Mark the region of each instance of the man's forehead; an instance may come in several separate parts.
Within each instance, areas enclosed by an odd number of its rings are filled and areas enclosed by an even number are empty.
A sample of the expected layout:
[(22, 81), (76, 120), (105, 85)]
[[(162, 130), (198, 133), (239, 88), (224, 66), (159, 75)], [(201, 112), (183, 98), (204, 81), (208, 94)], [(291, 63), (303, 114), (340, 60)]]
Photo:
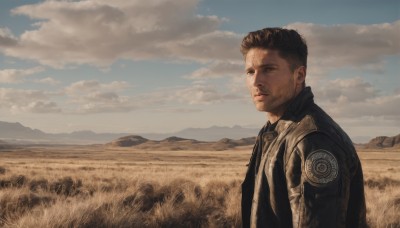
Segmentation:
[(276, 50), (262, 49), (258, 48), (256, 49), (251, 49), (247, 54), (245, 59), (245, 63), (246, 67), (258, 67), (268, 65), (277, 65), (279, 60), (282, 58), (279, 56), (279, 52)]

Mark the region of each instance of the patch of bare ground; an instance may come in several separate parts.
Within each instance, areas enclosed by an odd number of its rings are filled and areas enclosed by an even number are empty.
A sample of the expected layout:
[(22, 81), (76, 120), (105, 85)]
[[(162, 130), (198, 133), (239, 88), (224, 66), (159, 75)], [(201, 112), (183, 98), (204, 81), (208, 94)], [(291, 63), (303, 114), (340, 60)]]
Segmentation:
[[(0, 227), (157, 227), (241, 227), (240, 208), (240, 186), (251, 151), (251, 147), (244, 147), (223, 151), (145, 151), (129, 148), (113, 148), (98, 146), (65, 146), (61, 147), (31, 147), (0, 152)], [(400, 210), (400, 150), (367, 150), (359, 152), (365, 175), (365, 184), (367, 204), (367, 216), (370, 227), (400, 227), (400, 218), (398, 214)]]

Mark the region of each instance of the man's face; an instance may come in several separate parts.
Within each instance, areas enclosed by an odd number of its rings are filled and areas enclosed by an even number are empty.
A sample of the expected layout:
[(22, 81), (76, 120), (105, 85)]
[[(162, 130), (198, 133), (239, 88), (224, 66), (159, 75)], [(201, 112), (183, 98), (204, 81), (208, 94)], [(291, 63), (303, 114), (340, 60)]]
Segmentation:
[(293, 72), (291, 71), (289, 63), (284, 59), (279, 56), (279, 51), (275, 50), (256, 48), (251, 48), (247, 54), (245, 60), (246, 82), (252, 98), (257, 110), (266, 112), (280, 116), (285, 111), (287, 102), (294, 98), (296, 95), (296, 82), (295, 78), (298, 72), (297, 71)]

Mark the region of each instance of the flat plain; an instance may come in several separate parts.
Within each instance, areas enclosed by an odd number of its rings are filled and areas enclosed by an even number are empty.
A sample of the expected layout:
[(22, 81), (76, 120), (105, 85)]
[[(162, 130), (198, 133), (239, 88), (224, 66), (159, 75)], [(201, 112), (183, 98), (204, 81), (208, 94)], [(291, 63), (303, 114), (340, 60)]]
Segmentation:
[[(18, 148), (0, 150), (0, 227), (241, 227), (240, 210), (240, 185), (246, 170), (252, 147), (247, 146), (221, 151), (154, 151), (120, 147), (108, 147), (103, 145), (75, 146), (68, 145), (50, 146), (22, 146)], [(370, 227), (400, 227), (400, 159), (400, 149), (358, 149), (358, 154), (361, 159), (364, 172), (367, 206), (367, 218)]]

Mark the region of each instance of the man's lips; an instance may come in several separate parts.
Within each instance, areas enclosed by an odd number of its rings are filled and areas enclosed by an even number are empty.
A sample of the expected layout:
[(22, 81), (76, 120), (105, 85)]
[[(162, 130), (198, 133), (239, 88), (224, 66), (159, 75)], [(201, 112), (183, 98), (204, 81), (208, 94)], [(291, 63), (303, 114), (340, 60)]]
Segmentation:
[(268, 96), (268, 94), (266, 93), (257, 93), (255, 94), (254, 95), (254, 99), (258, 100), (262, 100), (264, 98)]

